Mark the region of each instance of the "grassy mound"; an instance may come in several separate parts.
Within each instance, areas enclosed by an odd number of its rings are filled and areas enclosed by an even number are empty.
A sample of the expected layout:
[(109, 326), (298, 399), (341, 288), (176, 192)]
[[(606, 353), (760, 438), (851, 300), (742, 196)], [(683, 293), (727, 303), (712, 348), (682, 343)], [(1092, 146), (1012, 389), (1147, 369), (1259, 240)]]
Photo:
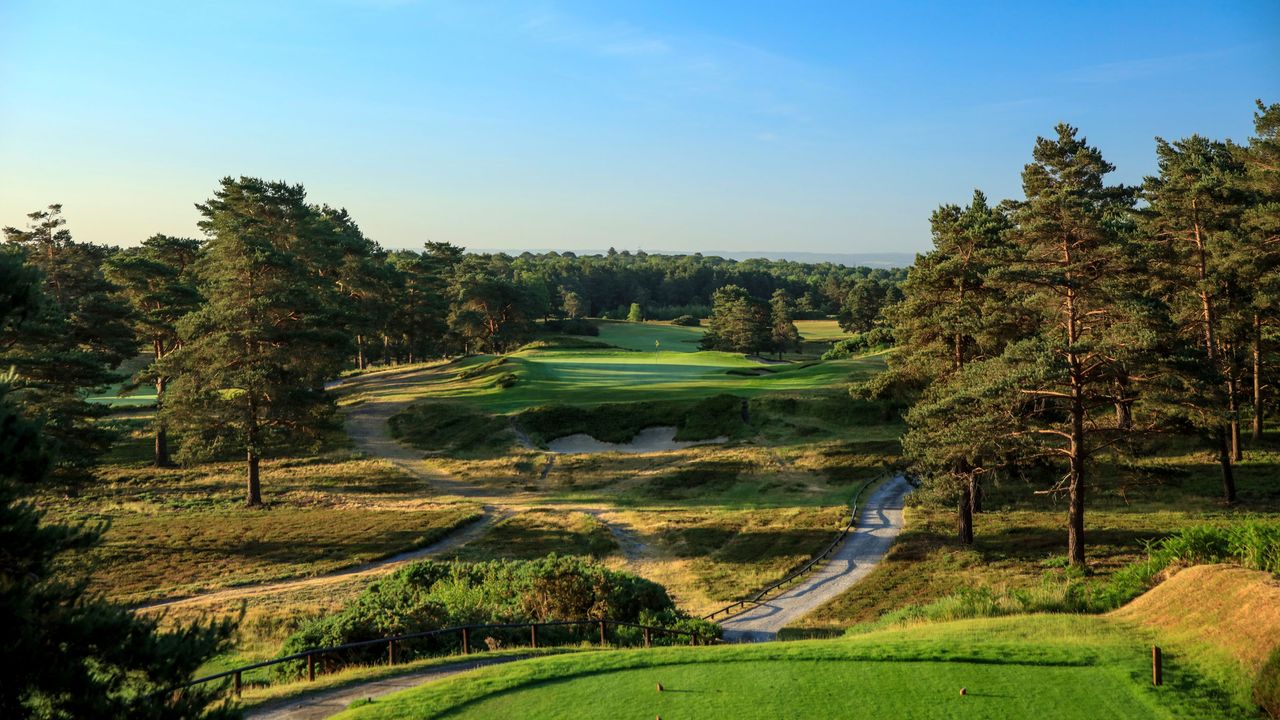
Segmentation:
[(338, 717), (353, 720), (429, 717), (584, 718), (647, 717), (749, 718), (1038, 718), (1239, 718), (1241, 708), (1229, 705), (1218, 689), (1170, 663), (1162, 689), (1150, 686), (1148, 653), (1141, 638), (1102, 617), (1026, 616), (922, 626), (876, 633), (852, 639), (706, 648), (670, 648), (537, 659), (433, 683), (347, 711)]
[(571, 435), (582, 433), (604, 442), (621, 443), (629, 442), (643, 429), (658, 426), (673, 426), (677, 428), (676, 439), (688, 441), (706, 440), (717, 437), (738, 437), (750, 430), (743, 421), (741, 398), (725, 394), (694, 401), (647, 401), (628, 403), (611, 403), (593, 406), (551, 405), (531, 408), (517, 415), (518, 422), (536, 440), (544, 442)]
[(389, 425), (392, 436), (419, 448), (451, 455), (469, 453), (502, 451), (510, 447), (515, 438), (507, 418), (488, 414), (464, 403), (448, 402), (424, 402), (412, 406), (390, 418)]
[(1238, 685), (1241, 693), (1250, 685), (1259, 704), (1269, 704), (1274, 715), (1280, 710), (1280, 659), (1280, 581), (1271, 573), (1224, 565), (1203, 565), (1184, 569), (1128, 605), (1112, 613), (1115, 618), (1154, 630), (1160, 641), (1169, 643), (1183, 652), (1208, 660), (1207, 667), (1217, 669), (1221, 682)]

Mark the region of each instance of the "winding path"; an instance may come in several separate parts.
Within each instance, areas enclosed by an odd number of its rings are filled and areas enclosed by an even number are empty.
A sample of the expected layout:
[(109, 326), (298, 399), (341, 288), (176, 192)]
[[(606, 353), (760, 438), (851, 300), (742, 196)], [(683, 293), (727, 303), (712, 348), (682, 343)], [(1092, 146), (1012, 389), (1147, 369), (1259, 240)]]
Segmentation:
[(486, 666), (524, 659), (527, 655), (494, 657), (441, 665), (380, 680), (365, 682), (312, 693), (290, 699), (268, 703), (245, 711), (244, 716), (247, 720), (320, 720), (342, 712), (353, 702), (367, 698), (377, 698), (391, 693), (416, 687), (422, 684)]
[(794, 587), (750, 609), (721, 622), (726, 641), (749, 642), (775, 640), (779, 630), (844, 592), (868, 574), (884, 557), (903, 526), (903, 499), (912, 487), (901, 475), (881, 485), (864, 504), (852, 535), (837, 550), (828, 561)]

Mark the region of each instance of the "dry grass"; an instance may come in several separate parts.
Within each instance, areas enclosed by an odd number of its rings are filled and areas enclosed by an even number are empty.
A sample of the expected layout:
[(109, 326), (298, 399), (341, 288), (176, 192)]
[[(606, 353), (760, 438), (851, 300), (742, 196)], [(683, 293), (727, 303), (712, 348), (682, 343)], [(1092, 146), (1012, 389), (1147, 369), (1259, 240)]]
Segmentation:
[(1280, 581), (1273, 574), (1225, 565), (1202, 565), (1181, 570), (1146, 594), (1111, 614), (1115, 619), (1151, 628), (1166, 641), (1199, 648), (1215, 648), (1228, 654), (1255, 674), (1275, 649), (1280, 646)]
[(495, 559), (532, 559), (555, 553), (561, 555), (581, 555), (601, 558), (618, 551), (618, 545), (605, 525), (592, 515), (582, 512), (536, 508), (527, 510), (498, 522), (479, 538), (463, 546), (456, 554), (457, 559), (469, 561), (483, 561)]

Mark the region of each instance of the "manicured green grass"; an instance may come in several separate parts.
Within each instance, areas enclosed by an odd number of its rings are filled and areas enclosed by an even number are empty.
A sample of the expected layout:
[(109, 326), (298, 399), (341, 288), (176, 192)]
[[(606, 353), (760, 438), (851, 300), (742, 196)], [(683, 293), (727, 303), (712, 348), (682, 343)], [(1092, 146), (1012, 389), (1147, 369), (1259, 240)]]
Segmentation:
[[(864, 379), (885, 367), (882, 357), (867, 357), (805, 365), (801, 364), (766, 366), (738, 355), (715, 352), (639, 352), (596, 350), (537, 350), (509, 355), (503, 364), (469, 376), (466, 369), (489, 360), (483, 357), (459, 364), (418, 388), (423, 398), (465, 400), (490, 413), (508, 413), (544, 404), (592, 404), (660, 399), (667, 400), (691, 399), (724, 393), (748, 396), (772, 392), (830, 392), (858, 379)], [(514, 384), (505, 388), (496, 380), (505, 375), (514, 376)], [(729, 374), (730, 370), (756, 371), (760, 374)]]
[(338, 717), (350, 720), (405, 718), (616, 718), (620, 717), (775, 718), (1064, 718), (1240, 718), (1240, 712), (1220, 689), (1194, 677), (1176, 656), (1168, 658), (1164, 687), (1150, 686), (1147, 637), (1098, 617), (1023, 616), (912, 627), (840, 640), (706, 648), (668, 648), (540, 659), (484, 670), (430, 684), (349, 710)]
[(833, 319), (823, 319), (821, 320), (796, 320), (795, 324), (801, 335), (803, 341), (815, 343), (828, 343), (848, 338), (850, 334), (845, 332), (839, 325), (838, 321)]
[(657, 351), (691, 353), (699, 350), (699, 342), (706, 329), (702, 327), (684, 327), (662, 322), (652, 322), (634, 323), (619, 321), (595, 321), (600, 329), (599, 336), (594, 339), (623, 349), (641, 351)]

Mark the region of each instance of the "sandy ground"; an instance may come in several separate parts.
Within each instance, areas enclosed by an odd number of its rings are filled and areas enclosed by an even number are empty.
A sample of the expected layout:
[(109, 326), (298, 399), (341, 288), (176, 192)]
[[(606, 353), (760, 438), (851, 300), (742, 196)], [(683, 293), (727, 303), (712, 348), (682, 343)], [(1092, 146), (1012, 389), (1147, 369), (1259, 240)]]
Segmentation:
[(868, 574), (883, 558), (903, 526), (903, 499), (912, 488), (905, 478), (899, 476), (880, 486), (864, 505), (852, 534), (836, 551), (829, 560), (794, 587), (759, 605), (721, 622), (726, 640), (741, 642), (775, 640), (779, 630), (844, 592)]
[(625, 453), (648, 453), (678, 450), (701, 445), (725, 443), (729, 438), (721, 437), (699, 441), (675, 441), (677, 428), (668, 426), (648, 427), (641, 431), (629, 443), (612, 443), (600, 441), (586, 434), (574, 434), (550, 441), (547, 446), (551, 452), (570, 454), (580, 454), (614, 452)]

